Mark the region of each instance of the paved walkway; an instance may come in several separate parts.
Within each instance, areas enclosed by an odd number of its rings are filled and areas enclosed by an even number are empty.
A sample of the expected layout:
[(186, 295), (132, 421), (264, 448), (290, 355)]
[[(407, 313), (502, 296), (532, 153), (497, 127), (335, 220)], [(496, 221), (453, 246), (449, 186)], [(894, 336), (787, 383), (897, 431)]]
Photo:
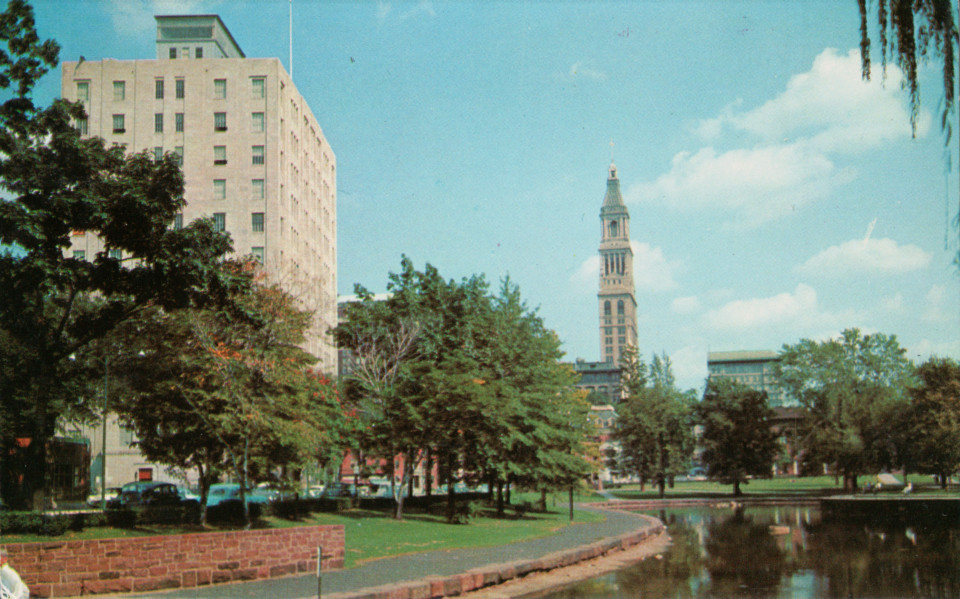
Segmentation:
[[(345, 592), (354, 592), (367, 588), (407, 581), (420, 580), (428, 576), (457, 574), (476, 568), (523, 559), (535, 559), (555, 552), (578, 547), (631, 532), (641, 527), (645, 521), (635, 514), (603, 510), (607, 520), (602, 522), (577, 524), (565, 527), (552, 536), (502, 546), (428, 552), (374, 560), (353, 568), (334, 571), (324, 571), (322, 579), (323, 595)], [(195, 599), (265, 598), (272, 599), (304, 599), (317, 597), (317, 580), (315, 574), (300, 576), (169, 591), (149, 594), (115, 595), (110, 597), (151, 597)]]

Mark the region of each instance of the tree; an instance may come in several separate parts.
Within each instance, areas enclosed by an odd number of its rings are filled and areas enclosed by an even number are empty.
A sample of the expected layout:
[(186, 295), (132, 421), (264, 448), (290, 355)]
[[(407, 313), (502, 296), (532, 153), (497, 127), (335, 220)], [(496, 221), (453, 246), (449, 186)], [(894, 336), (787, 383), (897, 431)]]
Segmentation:
[(707, 467), (708, 474), (724, 484), (732, 484), (734, 496), (741, 496), (741, 484), (747, 484), (749, 475), (769, 475), (773, 461), (779, 450), (776, 433), (772, 429), (773, 412), (767, 405), (766, 393), (753, 389), (733, 380), (725, 378), (709, 379), (702, 401), (697, 407), (697, 420), (703, 427), (701, 441), (704, 449), (702, 459)]
[(856, 328), (844, 330), (839, 338), (818, 342), (805, 339), (796, 344), (783, 346), (775, 371), (779, 381), (806, 409), (805, 420), (801, 427), (801, 443), (804, 459), (808, 464), (831, 463), (838, 474), (843, 476), (845, 490), (855, 492), (857, 475), (899, 465), (896, 448), (901, 422), (892, 416), (906, 400), (907, 390), (913, 379), (913, 368), (896, 338), (880, 333), (865, 336)]
[(329, 447), (342, 444), (344, 413), (331, 381), (309, 369), (317, 360), (299, 347), (313, 315), (297, 306), (296, 298), (268, 280), (256, 264), (239, 262), (228, 265), (250, 280), (250, 286), (223, 309), (165, 311), (155, 310), (121, 328), (126, 346), (147, 352), (147, 364), (126, 364), (134, 392), (123, 398), (118, 407), (122, 419), (136, 430), (141, 450), (151, 459), (183, 468), (196, 467), (200, 481), (201, 501), (205, 506), (206, 492), (221, 472), (228, 472), (240, 483), (242, 496), (254, 480), (269, 480), (274, 469), (298, 468), (329, 455)]
[(946, 486), (947, 478), (960, 470), (960, 365), (954, 360), (942, 358), (932, 358), (917, 368), (919, 384), (910, 389), (911, 401), (908, 414), (910, 425), (905, 445), (906, 451), (905, 467), (915, 472), (933, 473), (937, 475), (942, 485)]
[[(4, 337), (0, 349), (0, 420), (5, 421), (0, 453), (5, 460), (15, 452), (28, 473), (3, 467), (2, 493), (6, 504), (21, 508), (42, 504), (47, 480), (45, 446), (65, 417), (79, 418), (90, 415), (96, 407), (83, 399), (80, 367), (68, 357), (81, 354), (97, 339), (150, 303), (169, 307), (201, 301), (229, 285), (212, 268), (230, 248), (229, 239), (203, 220), (176, 231), (169, 227), (184, 205), (182, 176), (173, 156), (156, 162), (145, 153), (126, 155), (120, 146), (108, 147), (102, 139), (82, 139), (73, 123), (84, 116), (81, 105), (58, 100), (45, 109), (35, 106), (29, 95), (37, 79), (57, 64), (59, 48), (52, 40), (40, 42), (35, 29), (32, 8), (22, 0), (12, 0), (0, 18), (0, 87), (13, 95), (0, 106), (0, 180), (8, 200), (0, 202), (0, 244), (16, 249), (0, 255), (0, 327)], [(99, 235), (105, 249), (94, 257), (67, 256), (73, 234)]]
[(623, 367), (622, 376), (629, 397), (619, 405), (615, 438), (620, 444), (620, 469), (637, 473), (643, 482), (650, 480), (656, 484), (661, 498), (665, 495), (666, 484), (676, 475), (686, 471), (693, 448), (690, 395), (677, 390), (669, 358), (665, 355), (655, 355), (649, 369), (638, 357), (635, 349), (631, 348), (625, 352), (621, 363)]
[[(906, 78), (904, 85), (909, 91), (911, 111), (910, 122), (915, 133), (919, 113), (920, 99), (918, 77), (918, 67), (929, 58), (931, 48), (942, 63), (943, 95), (941, 125), (945, 139), (945, 145), (949, 145), (952, 132), (951, 114), (955, 111), (955, 98), (958, 33), (954, 12), (955, 3), (950, 0), (876, 0), (875, 6), (879, 30), (882, 67), (885, 73), (888, 57), (896, 55), (897, 64)], [(867, 0), (858, 0), (860, 17), (862, 76), (868, 80), (871, 75), (871, 41), (869, 35)]]

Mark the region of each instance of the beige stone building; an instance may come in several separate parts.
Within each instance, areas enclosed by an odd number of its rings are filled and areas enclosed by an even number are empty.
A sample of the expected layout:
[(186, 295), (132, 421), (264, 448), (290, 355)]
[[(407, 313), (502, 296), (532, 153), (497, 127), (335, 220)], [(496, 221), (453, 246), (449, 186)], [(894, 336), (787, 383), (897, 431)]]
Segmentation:
[[(318, 367), (328, 373), (336, 372), (336, 350), (326, 331), (336, 325), (336, 157), (314, 115), (277, 58), (247, 58), (217, 15), (157, 17), (157, 59), (138, 60), (83, 60), (62, 63), (62, 98), (83, 102), (89, 117), (78, 125), (83, 133), (125, 146), (131, 152), (147, 150), (158, 157), (173, 151), (182, 162), (187, 203), (177, 225), (202, 217), (212, 217), (217, 225), (230, 233), (237, 255), (252, 255), (263, 262), (269, 272), (316, 312), (316, 322), (305, 349), (318, 358)], [(91, 259), (105, 249), (95, 235), (78, 233), (73, 239), (74, 254)]]
[[(139, 60), (85, 59), (61, 64), (61, 97), (83, 103), (88, 117), (77, 125), (84, 135), (101, 137), (132, 152), (147, 151), (158, 158), (172, 151), (179, 159), (184, 173), (186, 205), (174, 227), (200, 217), (213, 217), (216, 226), (230, 233), (236, 255), (251, 255), (262, 262), (269, 274), (315, 312), (315, 322), (304, 348), (318, 359), (317, 367), (327, 373), (337, 373), (337, 351), (327, 330), (337, 325), (336, 284), (337, 266), (336, 157), (312, 111), (277, 58), (247, 58), (218, 15), (157, 16), (156, 58)], [(134, 479), (168, 480), (161, 467), (145, 463), (136, 448), (131, 448), (132, 435), (116, 427), (112, 417), (107, 429), (106, 486), (116, 486)], [(120, 259), (93, 233), (75, 231), (71, 250), (75, 256), (91, 260), (104, 251)], [(93, 476), (99, 479), (102, 427), (82, 432), (92, 440)]]
[(599, 248), (600, 264), (600, 275), (598, 295), (601, 361), (619, 366), (625, 347), (637, 347), (638, 338), (637, 325), (637, 306), (633, 270), (633, 252), (630, 239), (630, 216), (622, 198), (616, 166), (610, 163), (607, 187), (600, 213), (601, 225), (601, 240)]

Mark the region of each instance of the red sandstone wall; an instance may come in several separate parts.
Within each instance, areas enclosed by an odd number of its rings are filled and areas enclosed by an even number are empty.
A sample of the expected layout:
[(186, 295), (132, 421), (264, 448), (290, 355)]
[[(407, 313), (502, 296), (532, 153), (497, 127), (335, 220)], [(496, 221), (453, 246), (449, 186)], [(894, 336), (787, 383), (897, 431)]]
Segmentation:
[(39, 542), (6, 545), (11, 562), (30, 589), (32, 597), (62, 597), (96, 593), (135, 592), (194, 587), (227, 582), (251, 580), (303, 573), (316, 572), (316, 547), (323, 546), (323, 569), (341, 568), (344, 561), (345, 537), (343, 525), (332, 525), (281, 529), (203, 533), (123, 539)]

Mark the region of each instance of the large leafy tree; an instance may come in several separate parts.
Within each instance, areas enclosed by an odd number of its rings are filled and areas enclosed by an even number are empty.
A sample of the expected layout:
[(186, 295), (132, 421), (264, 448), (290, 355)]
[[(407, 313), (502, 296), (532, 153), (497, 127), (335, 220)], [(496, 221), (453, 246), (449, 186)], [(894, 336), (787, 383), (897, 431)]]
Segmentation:
[(184, 468), (196, 468), (200, 480), (201, 502), (205, 504), (207, 489), (220, 473), (228, 473), (241, 484), (241, 495), (255, 481), (269, 480), (276, 469), (296, 470), (327, 457), (342, 444), (345, 417), (335, 388), (329, 380), (309, 368), (317, 361), (300, 347), (313, 315), (297, 306), (297, 299), (269, 279), (255, 263), (229, 263), (249, 282), (244, 291), (235, 293), (227, 307), (170, 311), (154, 310), (122, 327), (125, 347), (147, 354), (143, 360), (132, 358), (126, 362), (134, 392), (123, 397), (117, 406), (122, 418), (136, 430), (141, 448), (150, 459)]
[(829, 464), (844, 478), (844, 488), (849, 491), (856, 491), (856, 476), (900, 464), (896, 449), (902, 424), (896, 416), (907, 398), (907, 390), (913, 380), (913, 366), (895, 337), (879, 333), (865, 335), (855, 328), (844, 330), (840, 337), (819, 342), (808, 339), (783, 347), (776, 369), (778, 380), (806, 409), (806, 416), (801, 428), (801, 443), (804, 459), (808, 465)]
[(690, 393), (683, 393), (676, 386), (669, 357), (655, 354), (649, 367), (640, 360), (635, 349), (629, 349), (622, 360), (624, 386), (629, 396), (618, 406), (615, 438), (620, 446), (620, 469), (637, 473), (643, 482), (650, 481), (657, 485), (661, 498), (665, 493), (666, 485), (675, 476), (686, 471), (694, 447), (691, 416), (693, 402)]
[(773, 411), (768, 407), (766, 394), (727, 378), (714, 378), (709, 380), (702, 401), (697, 407), (697, 418), (702, 427), (701, 442), (703, 446), (702, 460), (706, 464), (709, 475), (724, 484), (732, 484), (734, 496), (741, 496), (741, 485), (748, 483), (749, 475), (769, 475), (775, 457), (779, 449), (776, 432), (772, 429)]
[[(0, 452), (5, 461), (16, 455), (21, 468), (3, 467), (2, 493), (6, 503), (20, 508), (40, 503), (46, 484), (45, 445), (65, 416), (78, 417), (91, 411), (81, 391), (79, 366), (68, 357), (84, 352), (89, 345), (148, 304), (174, 306), (202, 300), (222, 281), (212, 267), (230, 247), (228, 238), (215, 232), (209, 222), (201, 221), (177, 231), (170, 224), (184, 205), (182, 174), (172, 157), (157, 162), (144, 153), (127, 155), (121, 147), (108, 147), (101, 138), (81, 138), (73, 123), (84, 116), (81, 105), (58, 100), (48, 107), (36, 107), (30, 95), (36, 80), (57, 64), (59, 48), (53, 40), (39, 41), (31, 7), (22, 0), (12, 0), (0, 15), (0, 88), (9, 99), (0, 104), (0, 182), (0, 244), (13, 249), (0, 255), (0, 373), (0, 418), (3, 435)], [(105, 249), (94, 256), (68, 256), (72, 235), (99, 235)]]
[[(532, 484), (564, 484), (586, 472), (580, 440), (585, 438), (585, 416), (588, 406), (573, 394), (573, 373), (559, 365), (559, 340), (522, 301), (516, 287), (505, 280), (498, 296), (491, 296), (483, 277), (470, 277), (459, 282), (443, 279), (430, 264), (421, 272), (404, 256), (401, 271), (390, 275), (388, 299), (376, 300), (364, 287), (356, 287), (360, 301), (350, 304), (335, 333), (339, 345), (351, 351), (349, 379), (353, 385), (358, 417), (363, 420), (365, 449), (392, 464), (395, 456), (404, 456), (399, 476), (401, 487), (427, 453), (435, 458), (446, 478), (452, 508), (454, 483), (461, 474), (501, 487), (514, 481)], [(398, 491), (396, 517), (402, 517), (402, 492)]]
[(920, 382), (910, 390), (911, 401), (908, 413), (909, 426), (904, 440), (905, 454), (905, 467), (912, 471), (936, 474), (944, 486), (948, 477), (960, 469), (960, 365), (954, 360), (943, 358), (932, 358), (918, 367), (917, 374)]

